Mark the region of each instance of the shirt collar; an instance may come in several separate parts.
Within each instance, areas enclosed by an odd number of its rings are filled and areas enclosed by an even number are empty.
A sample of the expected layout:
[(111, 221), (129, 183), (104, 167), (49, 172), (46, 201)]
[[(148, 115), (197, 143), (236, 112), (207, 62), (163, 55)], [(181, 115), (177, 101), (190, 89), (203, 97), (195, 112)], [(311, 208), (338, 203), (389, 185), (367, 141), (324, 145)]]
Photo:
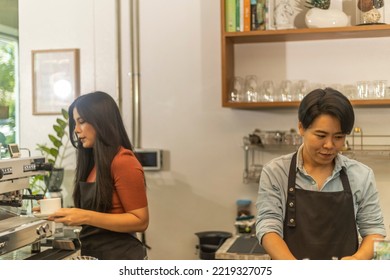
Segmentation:
[[(303, 164), (303, 157), (302, 155), (304, 143), (298, 148), (297, 155), (297, 159), (296, 165), (298, 170), (303, 173), (307, 173), (304, 171)], [(345, 163), (339, 153), (335, 158), (335, 166), (333, 171), (333, 175), (336, 173), (340, 172), (341, 169), (346, 166)]]

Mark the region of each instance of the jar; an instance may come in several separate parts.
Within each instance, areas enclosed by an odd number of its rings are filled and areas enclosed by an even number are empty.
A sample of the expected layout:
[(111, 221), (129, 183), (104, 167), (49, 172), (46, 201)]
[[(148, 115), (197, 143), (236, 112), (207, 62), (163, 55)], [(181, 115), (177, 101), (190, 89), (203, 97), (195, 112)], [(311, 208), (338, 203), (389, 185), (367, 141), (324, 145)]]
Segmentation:
[(237, 217), (248, 216), (252, 215), (251, 214), (251, 210), (250, 208), (251, 204), (251, 200), (241, 199), (236, 201), (237, 209)]
[(385, 21), (384, 0), (357, 0), (357, 8), (356, 6), (357, 16), (356, 14), (357, 25), (362, 25), (381, 24), (385, 24)]

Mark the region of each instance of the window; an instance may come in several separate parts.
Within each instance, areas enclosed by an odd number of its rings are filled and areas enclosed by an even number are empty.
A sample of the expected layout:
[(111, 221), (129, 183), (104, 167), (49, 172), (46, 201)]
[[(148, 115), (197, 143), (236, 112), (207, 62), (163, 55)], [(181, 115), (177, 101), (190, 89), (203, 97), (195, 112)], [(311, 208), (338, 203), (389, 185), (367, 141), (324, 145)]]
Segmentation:
[(18, 56), (18, 49), (17, 47), (18, 43), (16, 39), (0, 34), (0, 112), (0, 132), (1, 154), (2, 157), (8, 153), (7, 144), (16, 143), (17, 141), (16, 103), (18, 96), (18, 82), (17, 78), (18, 74), (17, 68), (18, 62), (17, 60)]
[(9, 156), (7, 145), (13, 143), (19, 143), (19, 102), (19, 75), (18, 71), (19, 67), (18, 33), (18, 0), (0, 0), (0, 139), (1, 157)]

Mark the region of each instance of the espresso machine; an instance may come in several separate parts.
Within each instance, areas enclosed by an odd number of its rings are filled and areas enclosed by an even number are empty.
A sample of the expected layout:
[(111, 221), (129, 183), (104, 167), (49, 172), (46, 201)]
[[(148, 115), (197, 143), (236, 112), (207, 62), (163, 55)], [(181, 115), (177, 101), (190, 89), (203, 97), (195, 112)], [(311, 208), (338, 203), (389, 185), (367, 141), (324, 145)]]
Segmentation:
[[(17, 157), (19, 158), (0, 159), (0, 258), (27, 246), (32, 253), (37, 252), (25, 259), (64, 259), (76, 249), (73, 242), (57, 242), (57, 247), (50, 243), (50, 248), (41, 251), (40, 245), (54, 236), (55, 227), (55, 223), (51, 221), (40, 219), (34, 216), (31, 210), (32, 206), (32, 201), (43, 198), (43, 195), (34, 195), (28, 192), (29, 183), (30, 177), (40, 174), (44, 174), (51, 169), (51, 165), (46, 162), (44, 157)], [(26, 209), (26, 204), (29, 205), (30, 209)]]

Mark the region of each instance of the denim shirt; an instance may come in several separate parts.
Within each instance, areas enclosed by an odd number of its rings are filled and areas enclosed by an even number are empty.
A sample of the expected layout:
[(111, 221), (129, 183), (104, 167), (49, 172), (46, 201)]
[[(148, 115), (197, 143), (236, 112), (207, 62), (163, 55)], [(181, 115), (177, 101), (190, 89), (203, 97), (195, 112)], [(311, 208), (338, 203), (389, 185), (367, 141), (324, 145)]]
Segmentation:
[[(386, 232), (374, 176), (372, 169), (361, 163), (340, 154), (335, 157), (335, 166), (332, 175), (328, 177), (320, 190), (316, 182), (305, 170), (303, 166), (302, 151), (303, 144), (298, 150), (297, 161), (296, 188), (313, 191), (330, 192), (343, 191), (342, 183), (339, 177), (341, 168), (345, 167), (347, 173), (353, 196), (354, 210), (356, 221), (358, 231), (361, 237), (372, 234), (379, 234), (385, 236)], [(267, 163), (263, 168), (260, 179), (257, 201), (256, 233), (258, 240), (262, 240), (263, 234), (271, 232), (275, 232), (283, 238), (283, 222), (285, 217), (288, 179), (290, 164), (294, 152), (274, 159)]]

